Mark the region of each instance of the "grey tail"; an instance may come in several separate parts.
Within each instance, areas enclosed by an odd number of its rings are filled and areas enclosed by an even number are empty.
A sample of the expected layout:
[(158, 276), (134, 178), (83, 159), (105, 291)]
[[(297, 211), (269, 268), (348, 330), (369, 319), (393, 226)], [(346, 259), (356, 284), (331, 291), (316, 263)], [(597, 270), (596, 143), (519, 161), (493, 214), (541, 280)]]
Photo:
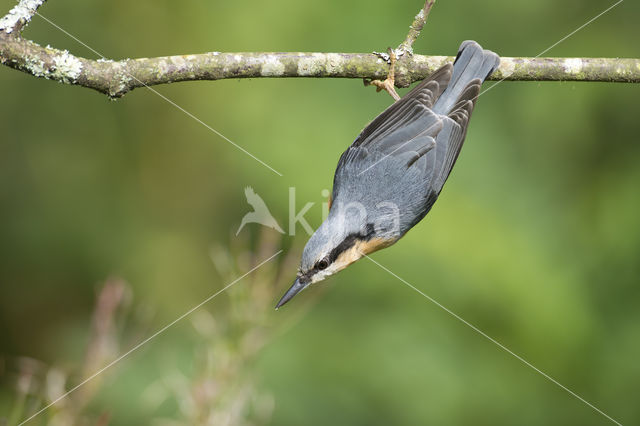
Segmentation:
[[(447, 88), (442, 94), (434, 106), (433, 111), (440, 114), (448, 115), (464, 93), (466, 88), (472, 84), (480, 84), (499, 67), (500, 60), (499, 56), (490, 50), (485, 50), (475, 41), (468, 40), (462, 42), (455, 60), (452, 76)], [(475, 99), (471, 100), (475, 103)]]

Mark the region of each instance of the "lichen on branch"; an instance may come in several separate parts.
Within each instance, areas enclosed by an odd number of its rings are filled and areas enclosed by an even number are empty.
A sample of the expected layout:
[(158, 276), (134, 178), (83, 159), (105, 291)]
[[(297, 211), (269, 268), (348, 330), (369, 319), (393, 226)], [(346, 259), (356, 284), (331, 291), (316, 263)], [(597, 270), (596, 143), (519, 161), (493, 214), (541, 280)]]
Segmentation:
[(20, 32), (30, 21), (37, 11), (37, 9), (47, 0), (20, 0), (16, 6), (9, 11), (9, 13), (0, 19), (0, 31), (7, 33), (7, 34)]

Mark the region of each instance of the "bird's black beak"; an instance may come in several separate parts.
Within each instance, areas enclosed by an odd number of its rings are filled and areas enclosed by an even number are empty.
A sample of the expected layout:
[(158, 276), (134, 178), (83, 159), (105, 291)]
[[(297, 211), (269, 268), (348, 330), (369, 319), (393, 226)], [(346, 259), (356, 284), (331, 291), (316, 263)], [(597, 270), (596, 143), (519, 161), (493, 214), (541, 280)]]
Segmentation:
[(299, 278), (296, 278), (294, 284), (290, 287), (277, 304), (275, 308), (276, 310), (285, 304), (290, 300), (297, 294), (308, 286), (308, 283), (302, 283)]

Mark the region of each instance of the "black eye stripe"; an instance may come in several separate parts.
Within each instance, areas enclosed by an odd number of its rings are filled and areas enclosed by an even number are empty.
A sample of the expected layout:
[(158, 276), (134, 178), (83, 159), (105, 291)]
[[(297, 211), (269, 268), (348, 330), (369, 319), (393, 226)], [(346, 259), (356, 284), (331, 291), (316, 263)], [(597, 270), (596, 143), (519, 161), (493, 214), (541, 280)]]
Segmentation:
[(371, 239), (375, 234), (374, 224), (367, 224), (366, 234), (360, 233), (354, 233), (349, 235), (336, 247), (332, 250), (328, 256), (329, 263), (333, 263), (341, 253), (342, 253), (354, 246), (357, 241), (366, 241)]
[(375, 232), (373, 224), (367, 224), (366, 233), (354, 233), (349, 235), (324, 258), (316, 262), (312, 269), (305, 274), (301, 275), (301, 280), (304, 279), (309, 280), (312, 275), (318, 271), (324, 270), (336, 260), (339, 255), (354, 246), (357, 241), (365, 241), (369, 240), (374, 236)]

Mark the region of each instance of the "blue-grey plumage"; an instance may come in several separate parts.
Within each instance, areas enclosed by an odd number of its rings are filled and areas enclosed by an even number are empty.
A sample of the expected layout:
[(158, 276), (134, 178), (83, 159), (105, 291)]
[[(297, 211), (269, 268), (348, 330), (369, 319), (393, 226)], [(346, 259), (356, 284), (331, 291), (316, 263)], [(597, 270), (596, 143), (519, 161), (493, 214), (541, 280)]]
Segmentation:
[(426, 215), (438, 197), (460, 152), (482, 82), (499, 66), (499, 56), (473, 41), (465, 41), (461, 45), (455, 61), (440, 68), (372, 121), (341, 156), (335, 173), (331, 207), (328, 217), (311, 237), (305, 246), (296, 281), (278, 303), (277, 309), (308, 286), (338, 272), (367, 254), (393, 244)]

